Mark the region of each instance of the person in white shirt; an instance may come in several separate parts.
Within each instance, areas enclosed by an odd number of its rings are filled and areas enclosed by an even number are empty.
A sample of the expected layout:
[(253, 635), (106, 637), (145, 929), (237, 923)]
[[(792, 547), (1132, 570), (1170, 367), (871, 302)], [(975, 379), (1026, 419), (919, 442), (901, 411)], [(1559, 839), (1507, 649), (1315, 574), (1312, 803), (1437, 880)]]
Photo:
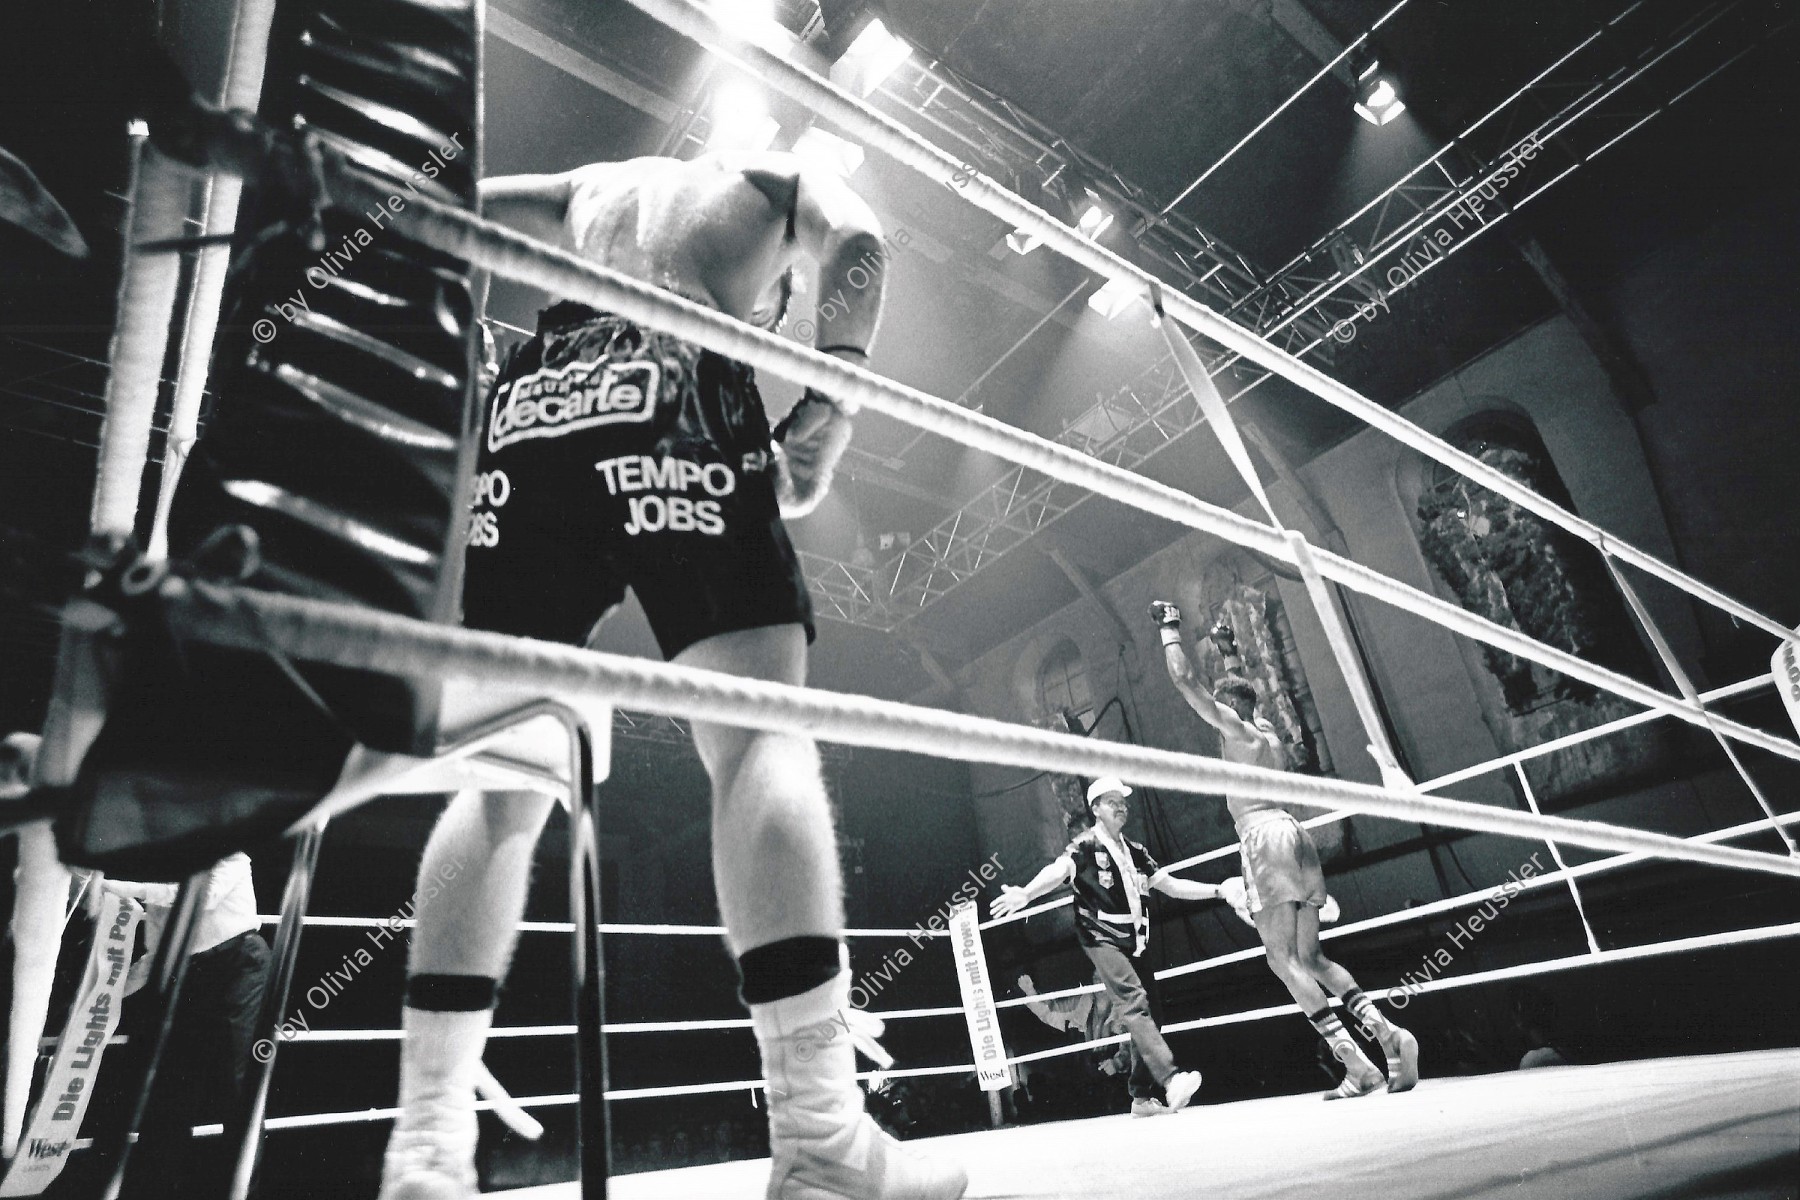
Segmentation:
[[(247, 1085), (255, 1023), (269, 972), (270, 950), (261, 934), (250, 859), (239, 852), (212, 867), (205, 902), (198, 915), (189, 960), (170, 1037), (161, 1058), (122, 1200), (175, 1200), (179, 1197), (223, 1195), (230, 1158), (221, 1139), (210, 1139), (203, 1155), (191, 1136), (194, 1125), (226, 1121)], [(140, 901), (145, 907), (143, 952), (135, 961), (126, 985), (129, 997), (145, 984), (177, 892), (175, 884), (135, 882), (103, 877), (99, 888)], [(142, 1006), (128, 1002), (123, 1017), (127, 1028), (149, 1018), (134, 1011)]]

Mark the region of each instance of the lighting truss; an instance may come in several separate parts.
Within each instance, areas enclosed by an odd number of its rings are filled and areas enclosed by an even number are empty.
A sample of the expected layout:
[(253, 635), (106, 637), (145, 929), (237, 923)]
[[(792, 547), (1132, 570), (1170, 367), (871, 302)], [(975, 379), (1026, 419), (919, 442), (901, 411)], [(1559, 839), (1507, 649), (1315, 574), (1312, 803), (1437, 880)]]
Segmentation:
[[(1230, 315), (1302, 356), (1328, 350), (1343, 322), (1359, 319), (1375, 295), (1391, 291), (1386, 271), (1408, 262), (1407, 286), (1546, 190), (1630, 135), (1755, 48), (1784, 30), (1768, 19), (1771, 0), (1723, 0), (1670, 24), (1640, 0), (1623, 10), (1435, 154), (1283, 267), (1268, 283), (1243, 296)], [(856, 565), (809, 553), (800, 554), (821, 616), (891, 632), (1086, 500), (1092, 493), (1015, 466), (894, 558), (874, 565)], [(1205, 420), (1166, 357), (1068, 423), (1056, 440), (1132, 470)], [(1230, 400), (1243, 395), (1269, 378), (1260, 370), (1239, 379), (1235, 356), (1209, 352), (1205, 344), (1196, 348)], [(1527, 143), (1543, 147), (1502, 189), (1493, 185)], [(1481, 199), (1488, 219), (1457, 225), (1449, 213), (1467, 210), (1471, 197)], [(1447, 252), (1428, 256), (1423, 243), (1442, 225), (1454, 238)], [(1665, 75), (1686, 80), (1671, 87)]]
[[(1084, 204), (1083, 187), (1130, 219), (1134, 240), (1167, 280), (1226, 313), (1275, 281), (1234, 249), (1176, 212), (1159, 218), (1160, 201), (1107, 163), (1075, 147), (1054, 130), (1014, 104), (958, 76), (947, 66), (915, 57), (900, 66), (876, 93), (948, 138), (946, 148), (993, 178), (1011, 181), (1015, 191), (1064, 191), (1077, 206)], [(1327, 329), (1304, 321), (1280, 336), (1295, 347)], [(1268, 330), (1249, 325), (1261, 335)]]
[[(891, 631), (1090, 497), (1086, 490), (1016, 465), (945, 521), (917, 538), (899, 555), (882, 564), (858, 565), (802, 551), (799, 556), (820, 615), (857, 625)], [(1170, 442), (1203, 423), (1203, 414), (1169, 357), (1163, 357), (1134, 380), (1101, 399), (1055, 439), (1114, 465), (1135, 469)], [(1216, 370), (1217, 357), (1207, 364)]]
[[(1632, 3), (1410, 172), (1279, 269), (1268, 285), (1241, 302), (1257, 324), (1284, 331), (1302, 310), (1320, 314), (1329, 330), (1362, 311), (1365, 302), (1395, 289), (1388, 277), (1400, 260), (1433, 261), (1424, 241), (1441, 226), (1455, 245), (1499, 213), (1517, 207), (1627, 136), (1714, 73), (1711, 69), (1682, 88), (1670, 90), (1660, 79), (1701, 57), (1716, 65), (1715, 45), (1758, 45), (1768, 33), (1754, 18), (1767, 14), (1767, 4), (1722, 0), (1669, 24), (1665, 7)], [(1527, 145), (1542, 146), (1545, 155), (1496, 188), (1510, 155)], [(1486, 197), (1483, 188), (1498, 193), (1496, 202), (1482, 201), (1487, 217), (1479, 223), (1467, 207), (1470, 196)]]

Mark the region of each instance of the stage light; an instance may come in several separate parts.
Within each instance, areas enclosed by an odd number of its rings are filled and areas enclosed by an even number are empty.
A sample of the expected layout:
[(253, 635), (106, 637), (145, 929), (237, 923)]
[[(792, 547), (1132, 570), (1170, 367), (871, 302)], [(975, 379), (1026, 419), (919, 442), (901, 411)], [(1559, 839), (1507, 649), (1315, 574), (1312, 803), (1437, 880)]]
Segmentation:
[(879, 17), (871, 20), (832, 67), (830, 73), (832, 81), (863, 96), (869, 95), (911, 55), (911, 48), (903, 40), (890, 33)]
[(1075, 226), (1079, 232), (1091, 239), (1097, 239), (1114, 222), (1114, 215), (1092, 198)]
[(1110, 280), (1089, 297), (1088, 306), (1110, 320), (1121, 314), (1142, 298), (1141, 291), (1138, 285), (1117, 280)]
[(841, 178), (848, 178), (861, 166), (865, 158), (865, 151), (861, 146), (815, 126), (806, 130), (794, 144), (793, 153), (804, 161), (837, 174)]
[(1399, 98), (1396, 86), (1391, 77), (1382, 71), (1378, 60), (1371, 57), (1361, 63), (1357, 72), (1357, 99), (1354, 107), (1359, 116), (1374, 125), (1381, 126), (1391, 122), (1405, 111), (1406, 106)]
[(758, 90), (745, 81), (733, 80), (718, 87), (714, 92), (709, 109), (711, 125), (706, 144), (708, 150), (758, 151), (768, 149), (780, 131), (779, 122), (769, 114), (765, 100)]

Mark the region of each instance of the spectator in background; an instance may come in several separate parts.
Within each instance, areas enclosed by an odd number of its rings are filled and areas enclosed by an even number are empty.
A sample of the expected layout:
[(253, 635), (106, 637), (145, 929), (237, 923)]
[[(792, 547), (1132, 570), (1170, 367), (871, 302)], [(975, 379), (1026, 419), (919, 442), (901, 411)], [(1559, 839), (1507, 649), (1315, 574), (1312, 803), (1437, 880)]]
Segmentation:
[[(250, 859), (240, 852), (213, 866), (204, 907), (197, 923), (175, 1021), (158, 1070), (122, 1200), (159, 1200), (224, 1194), (231, 1155), (220, 1139), (213, 1139), (204, 1157), (194, 1152), (192, 1127), (226, 1120), (244, 1094), (250, 1070), (253, 1032), (269, 969), (270, 951), (260, 932)], [(101, 878), (99, 888), (140, 901), (145, 906), (144, 949), (128, 976), (127, 995), (132, 997), (147, 981), (175, 897), (176, 885)], [(150, 1041), (153, 1004), (127, 1000), (120, 1028), (139, 1045)]]
[(1512, 1016), (1515, 1024), (1523, 1036), (1528, 1048), (1518, 1064), (1519, 1070), (1570, 1064), (1571, 1060), (1557, 1043), (1561, 1040), (1557, 1033), (1557, 1010), (1555, 1000), (1547, 993), (1528, 984), (1520, 984), (1512, 992)]
[[(1079, 1041), (1093, 1041), (1118, 1035), (1129, 1035), (1129, 1029), (1117, 1016), (1110, 994), (1102, 988), (1100, 992), (1043, 1000), (1029, 1000), (1026, 1005), (1040, 1020), (1054, 1029), (1074, 1033)], [(1093, 1051), (1093, 1058), (1101, 1073), (1111, 1076), (1129, 1071), (1132, 1062), (1129, 1042)], [(1024, 994), (1036, 997), (1037, 989), (1031, 975), (1021, 975), (1017, 983)], [(1091, 983), (1102, 983), (1097, 974)]]

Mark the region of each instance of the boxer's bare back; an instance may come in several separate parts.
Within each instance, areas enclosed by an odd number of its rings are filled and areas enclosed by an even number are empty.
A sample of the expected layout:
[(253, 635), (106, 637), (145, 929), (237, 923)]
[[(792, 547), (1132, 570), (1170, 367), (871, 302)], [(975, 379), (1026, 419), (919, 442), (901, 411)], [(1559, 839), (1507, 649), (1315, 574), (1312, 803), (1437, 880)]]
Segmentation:
[(791, 154), (770, 153), (753, 155), (706, 154), (689, 161), (651, 157), (590, 165), (556, 176), (517, 176), (482, 187), (485, 214), (614, 269), (710, 304), (739, 319), (754, 320), (771, 309), (784, 272), (803, 257), (824, 258), (829, 234), (845, 226), (879, 228), (861, 200), (834, 179), (807, 172)]

